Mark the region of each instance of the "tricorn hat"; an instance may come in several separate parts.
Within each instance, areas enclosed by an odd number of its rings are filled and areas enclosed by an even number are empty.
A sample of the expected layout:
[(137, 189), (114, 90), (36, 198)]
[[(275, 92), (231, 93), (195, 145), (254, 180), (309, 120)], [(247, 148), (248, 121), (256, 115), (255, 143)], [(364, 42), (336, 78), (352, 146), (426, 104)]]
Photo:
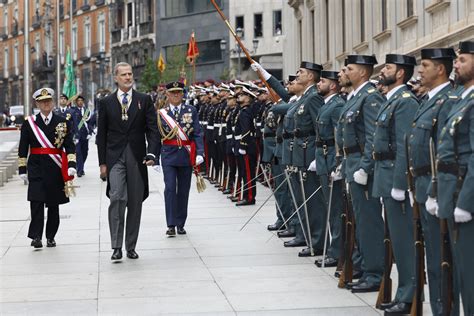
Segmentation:
[(425, 49), (421, 49), (421, 59), (449, 59), (453, 60), (457, 57), (455, 52), (454, 49), (450, 48), (429, 48)]
[(373, 55), (348, 55), (346, 59), (345, 64), (347, 66), (349, 64), (371, 65), (375, 65), (378, 63), (376, 57)]
[(387, 54), (386, 56), (385, 63), (395, 64), (399, 65), (408, 66), (416, 66), (416, 58), (412, 56), (407, 55), (395, 54)]

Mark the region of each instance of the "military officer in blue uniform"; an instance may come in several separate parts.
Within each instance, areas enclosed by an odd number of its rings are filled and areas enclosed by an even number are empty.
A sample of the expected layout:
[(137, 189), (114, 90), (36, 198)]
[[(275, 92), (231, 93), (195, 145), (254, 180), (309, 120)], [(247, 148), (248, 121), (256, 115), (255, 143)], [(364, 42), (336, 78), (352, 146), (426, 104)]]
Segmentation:
[(166, 85), (169, 105), (159, 111), (158, 125), (159, 129), (159, 140), (157, 148), (157, 158), (161, 157), (161, 165), (155, 166), (156, 171), (162, 169), (165, 185), (165, 199), (166, 217), (168, 229), (165, 233), (170, 237), (176, 236), (176, 226), (178, 234), (187, 234), (184, 228), (187, 218), (189, 193), (193, 171), (193, 167), (200, 165), (204, 161), (203, 154), (204, 150), (199, 121), (198, 114), (194, 107), (183, 103), (183, 96), (184, 84), (180, 82), (172, 82)]
[(374, 148), (373, 157), (375, 161), (374, 175), (373, 196), (377, 198), (382, 198), (386, 211), (391, 242), (398, 273), (398, 288), (392, 302), (382, 307), (387, 315), (409, 314), (413, 297), (414, 289), (413, 279), (414, 279), (415, 266), (413, 213), (407, 193), (405, 135), (410, 129), (411, 123), (418, 108), (418, 102), (415, 95), (409, 90), (406, 84), (412, 76), (416, 65), (416, 59), (412, 56), (392, 54), (387, 54), (385, 61), (385, 66), (381, 71), (381, 83), (388, 88), (387, 99), (382, 105), (376, 119), (376, 128), (374, 136)]
[(88, 156), (89, 144), (89, 140), (92, 134), (92, 129), (89, 128), (88, 122), (92, 114), (89, 108), (85, 105), (83, 96), (79, 95), (76, 99), (76, 107), (71, 108), (71, 111), (74, 122), (75, 128), (75, 134), (74, 136), (76, 144), (77, 164), (77, 176), (81, 177), (85, 175), (84, 170), (84, 166)]
[(61, 116), (65, 118), (71, 118), (71, 110), (69, 105), (68, 104), (68, 99), (67, 95), (63, 94), (60, 95), (58, 107), (54, 109), (54, 113)]
[[(340, 255), (341, 242), (340, 238), (342, 205), (342, 181), (331, 181), (331, 172), (335, 171), (337, 162), (336, 160), (335, 131), (342, 108), (346, 102), (339, 96), (338, 72), (334, 71), (321, 71), (321, 80), (317, 83), (318, 92), (324, 99), (324, 104), (321, 109), (317, 118), (316, 155), (314, 162), (313, 160), (308, 169), (314, 172), (318, 175), (322, 188), (326, 203), (326, 211), (330, 204), (331, 206), (329, 222), (332, 236), (324, 263), (325, 267), (332, 267), (337, 266), (337, 261)], [(322, 261), (318, 260), (315, 265), (322, 266)], [(332, 198), (330, 195), (331, 185), (332, 187)]]
[(347, 60), (347, 75), (354, 90), (341, 114), (341, 128), (345, 161), (345, 176), (350, 189), (356, 223), (356, 236), (358, 243), (358, 248), (362, 257), (362, 276), (358, 282), (349, 285), (353, 292), (369, 292), (378, 291), (383, 273), (384, 251), (383, 245), (384, 227), (380, 201), (372, 196), (374, 160), (372, 158), (373, 136), (376, 117), (384, 98), (369, 81), (374, 66), (377, 62), (375, 56), (361, 55), (348, 55)]
[(451, 109), (446, 122), (441, 132), (438, 144), (437, 158), (439, 218), (448, 219), (451, 242), (454, 249), (454, 262), (458, 271), (457, 278), (463, 303), (464, 315), (474, 315), (474, 274), (472, 267), (474, 261), (471, 249), (474, 242), (474, 222), (471, 217), (474, 212), (474, 185), (473, 181), (474, 161), (473, 149), (474, 131), (474, 40), (459, 43), (459, 53), (454, 65), (458, 83), (463, 87), (463, 91), (457, 104)]
[(73, 131), (72, 121), (53, 113), (54, 103), (53, 104), (54, 90), (47, 88), (43, 88), (36, 91), (33, 95), (36, 105), (40, 109), (40, 113), (30, 117), (22, 124), (18, 153), (18, 159), (19, 175), (22, 180), (28, 180), (28, 201), (30, 201), (31, 221), (28, 231), (28, 237), (32, 239), (31, 246), (35, 248), (43, 248), (42, 239), (44, 228), (44, 207), (48, 208), (46, 227), (46, 235), (47, 247), (56, 247), (55, 237), (60, 224), (59, 205), (69, 202), (68, 190), (64, 183), (76, 174), (76, 163), (75, 148), (72, 137)]
[(440, 284), (441, 280), (441, 256), (440, 225), (436, 214), (437, 204), (435, 198), (428, 195), (431, 179), (430, 156), (429, 142), (432, 137), (435, 145), (440, 132), (449, 112), (458, 99), (454, 93), (448, 77), (453, 67), (453, 60), (456, 56), (453, 49), (439, 48), (421, 49), (421, 63), (418, 71), (420, 76), (421, 84), (429, 92), (422, 100), (413, 120), (412, 127), (408, 134), (410, 171), (414, 177), (415, 185), (415, 199), (420, 205), (421, 213), (421, 221), (425, 243), (426, 253), (427, 271), (431, 308), (434, 315), (441, 314)]

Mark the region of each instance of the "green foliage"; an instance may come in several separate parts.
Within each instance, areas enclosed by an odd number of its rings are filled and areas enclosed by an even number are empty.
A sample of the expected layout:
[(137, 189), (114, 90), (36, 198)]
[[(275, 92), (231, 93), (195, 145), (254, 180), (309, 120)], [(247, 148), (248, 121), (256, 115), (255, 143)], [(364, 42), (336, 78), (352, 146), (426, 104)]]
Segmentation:
[(145, 64), (145, 68), (139, 81), (139, 90), (143, 92), (147, 92), (152, 90), (153, 86), (156, 86), (159, 82), (160, 78), (159, 77), (159, 71), (157, 70), (156, 63), (155, 61), (149, 58), (148, 57)]
[(229, 81), (231, 77), (232, 70), (229, 68), (224, 68), (220, 76), (220, 80), (225, 81)]

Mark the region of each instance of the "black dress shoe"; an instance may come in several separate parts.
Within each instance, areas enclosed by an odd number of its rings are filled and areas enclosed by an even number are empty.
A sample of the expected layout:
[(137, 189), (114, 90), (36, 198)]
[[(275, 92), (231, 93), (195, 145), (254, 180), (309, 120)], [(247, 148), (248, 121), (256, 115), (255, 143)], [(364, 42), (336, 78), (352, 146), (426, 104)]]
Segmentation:
[(379, 291), (380, 285), (376, 284), (372, 284), (365, 281), (364, 281), (357, 285), (353, 286), (351, 290), (353, 294), (354, 293), (360, 293), (375, 292)]
[[(338, 260), (331, 257), (326, 257), (324, 260), (324, 266), (327, 267), (336, 267), (338, 263)], [(316, 260), (315, 263), (317, 267), (322, 267), (323, 263), (323, 260)]]
[(239, 200), (239, 198), (237, 197), (230, 197), (230, 200), (233, 202), (238, 202)]
[(301, 257), (317, 256), (322, 255), (323, 251), (324, 250), (318, 249), (314, 249), (312, 254), (310, 249), (309, 247), (302, 250), (298, 253), (298, 256)]
[(56, 247), (56, 243), (54, 239), (47, 239), (47, 247)]
[(379, 307), (378, 308), (378, 309), (383, 310), (389, 309), (390, 308), (399, 303), (397, 300), (394, 300), (388, 303), (381, 303)]
[(242, 200), (236, 203), (236, 206), (240, 206), (253, 205), (255, 204), (255, 200), (244, 200), (246, 199)]
[(272, 224), (267, 226), (267, 230), (271, 231), (275, 231), (279, 230), (282, 225), (279, 223), (274, 223), (276, 224)]
[(222, 193), (225, 194), (230, 194), (231, 192), (231, 190), (229, 189), (225, 189), (227, 190), (223, 190)]
[(43, 246), (41, 239), (42, 238), (36, 238), (32, 240), (31, 245), (32, 246), (35, 248), (42, 248)]
[(277, 236), (280, 238), (285, 238), (294, 237), (296, 236), (295, 232), (288, 230), (283, 230), (285, 231), (281, 231), (277, 233)]
[(172, 237), (176, 236), (176, 231), (175, 227), (168, 227), (168, 230), (166, 231), (166, 235), (170, 237)]
[(357, 286), (361, 284), (362, 282), (363, 281), (359, 279), (359, 280), (347, 283), (346, 286), (347, 289), (351, 289), (355, 286)]
[(122, 259), (122, 250), (119, 248), (114, 248), (113, 255), (112, 253), (111, 260), (118, 260)]
[(337, 269), (334, 273), (334, 277), (339, 278), (340, 278), (340, 277), (342, 273), (342, 271), (337, 271)]
[(131, 249), (133, 250), (128, 250), (127, 253), (127, 257), (131, 259), (138, 259), (139, 257), (139, 255), (134, 251), (136, 250)]
[(177, 233), (181, 235), (182, 235), (186, 234), (186, 230), (182, 227), (178, 227), (177, 229)]
[(384, 315), (403, 315), (410, 314), (411, 307), (411, 303), (398, 302), (398, 303), (389, 308), (385, 310)]
[(296, 238), (289, 241), (285, 241), (284, 243), (284, 247), (297, 247), (306, 246), (306, 242), (303, 240), (297, 240)]
[(362, 278), (363, 274), (363, 272), (361, 271), (353, 271), (353, 279), (358, 279)]

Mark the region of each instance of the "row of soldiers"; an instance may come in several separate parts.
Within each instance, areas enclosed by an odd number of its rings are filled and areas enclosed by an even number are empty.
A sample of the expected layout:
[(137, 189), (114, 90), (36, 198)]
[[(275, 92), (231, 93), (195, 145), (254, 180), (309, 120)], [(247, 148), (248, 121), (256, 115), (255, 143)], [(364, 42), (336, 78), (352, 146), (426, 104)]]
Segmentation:
[[(206, 166), (209, 178), (235, 201), (242, 195), (239, 205), (255, 204), (255, 174), (263, 174), (267, 184), (271, 183), (276, 202), (277, 222), (268, 226), (268, 230), (278, 230), (278, 237), (293, 237), (283, 244), (287, 247), (305, 247), (298, 256), (326, 255), (315, 263), (319, 266), (337, 266), (336, 275), (340, 277), (339, 287), (348, 288), (354, 293), (379, 291), (376, 307), (384, 310), (387, 315), (411, 314), (421, 316), (425, 273), (425, 258), (431, 308), (434, 315), (459, 315), (459, 296), (461, 296), (465, 315), (474, 315), (474, 273), (470, 268), (474, 261), (468, 245), (474, 240), (471, 171), (474, 136), (471, 121), (474, 117), (474, 41), (460, 42), (458, 54), (451, 48), (430, 48), (421, 50), (421, 62), (418, 68), (420, 89), (426, 94), (415, 95), (408, 85), (417, 63), (412, 55), (387, 54), (379, 77), (383, 92), (370, 82), (377, 61), (375, 56), (349, 54), (341, 71), (324, 71), (321, 65), (303, 61), (295, 77), (290, 79), (286, 87), (256, 62), (252, 63), (252, 69), (263, 75), (271, 90), (238, 81), (231, 85), (221, 84), (219, 88), (193, 88), (202, 126), (205, 130)], [(392, 299), (390, 274), (393, 261), (398, 265), (398, 287)], [(449, 81), (455, 61), (456, 87)], [(271, 167), (271, 178), (265, 171), (259, 164)]]

